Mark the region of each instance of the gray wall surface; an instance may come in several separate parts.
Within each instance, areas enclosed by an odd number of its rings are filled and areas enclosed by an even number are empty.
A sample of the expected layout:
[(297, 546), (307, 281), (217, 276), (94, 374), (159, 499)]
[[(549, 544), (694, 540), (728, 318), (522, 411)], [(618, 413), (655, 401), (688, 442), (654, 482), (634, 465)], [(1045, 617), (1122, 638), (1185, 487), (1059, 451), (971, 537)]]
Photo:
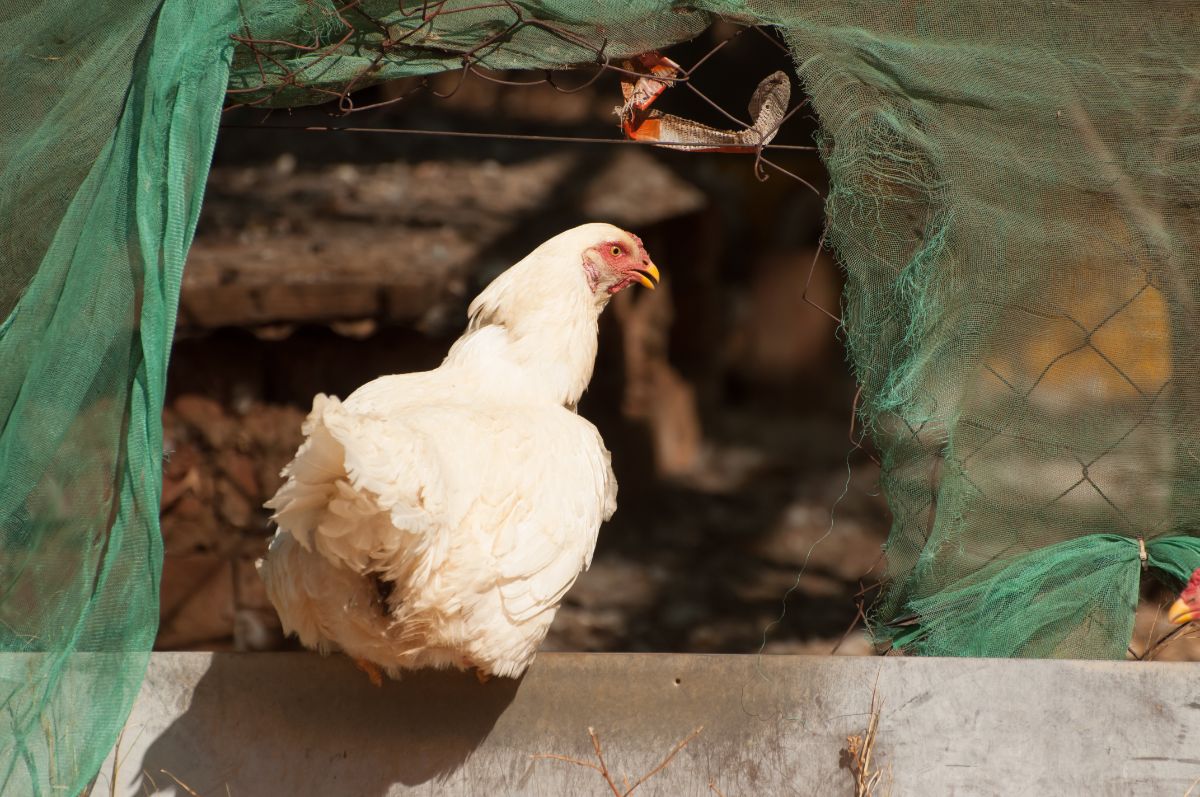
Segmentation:
[(1200, 666), (1152, 663), (634, 654), (542, 654), (521, 682), (499, 679), (480, 685), (470, 674), (421, 672), (377, 688), (344, 658), (301, 654), (157, 653), (118, 749), (116, 788), (112, 789), (112, 756), (97, 780), (93, 794), (274, 795), (612, 795), (598, 772), (568, 762), (532, 758), (545, 752), (596, 762), (587, 728), (597, 731), (606, 763), (621, 791), (652, 769), (696, 727), (704, 727), (667, 766), (634, 792), (639, 795), (853, 795), (853, 776), (843, 765), (846, 737), (866, 731), (874, 697), (879, 713), (875, 758), (883, 772), (877, 795), (1183, 795), (1200, 777)]

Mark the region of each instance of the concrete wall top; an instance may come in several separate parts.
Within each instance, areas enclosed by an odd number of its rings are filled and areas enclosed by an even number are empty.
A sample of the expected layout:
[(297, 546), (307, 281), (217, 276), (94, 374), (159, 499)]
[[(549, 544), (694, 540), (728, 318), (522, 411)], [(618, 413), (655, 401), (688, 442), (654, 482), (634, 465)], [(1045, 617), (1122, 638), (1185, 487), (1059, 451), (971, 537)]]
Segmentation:
[(1181, 795), (1200, 778), (1200, 666), (1152, 663), (634, 654), (542, 654), (521, 682), (499, 679), (480, 685), (471, 674), (424, 672), (376, 688), (344, 658), (297, 654), (154, 653), (149, 672), (118, 750), (117, 787), (112, 790), (112, 756), (98, 779), (94, 794), (305, 795), (610, 795), (614, 792), (594, 769), (534, 755), (554, 754), (597, 763), (587, 729), (594, 728), (618, 793), (647, 773), (696, 728), (704, 727), (667, 766), (637, 789), (638, 797), (699, 795), (854, 794), (854, 777), (846, 765), (847, 737), (867, 730), (874, 700), (879, 720), (873, 760), (882, 774), (877, 794), (996, 794)]

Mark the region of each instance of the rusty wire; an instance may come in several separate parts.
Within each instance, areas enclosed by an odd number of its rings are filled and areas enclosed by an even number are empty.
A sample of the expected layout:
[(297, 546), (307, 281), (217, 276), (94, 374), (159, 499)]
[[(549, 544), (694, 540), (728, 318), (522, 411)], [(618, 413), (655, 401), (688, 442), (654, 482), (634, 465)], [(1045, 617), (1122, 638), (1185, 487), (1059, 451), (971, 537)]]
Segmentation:
[[(271, 87), (264, 64), (264, 59), (277, 68), (278, 87), (255, 99), (231, 104), (227, 109), (265, 104), (289, 87), (299, 87), (328, 95), (331, 101), (337, 101), (340, 113), (346, 114), (399, 102), (418, 91), (428, 88), (427, 79), (410, 93), (368, 106), (356, 107), (351, 97), (353, 92), (364, 87), (361, 83), (362, 76), (373, 74), (390, 55), (401, 47), (414, 45), (413, 39), (419, 34), (431, 32), (433, 24), (438, 18), (491, 8), (508, 8), (515, 17), (505, 29), (489, 36), (460, 55), (459, 81), (446, 93), (432, 92), (438, 97), (447, 98), (456, 94), (468, 75), (507, 85), (536, 85), (547, 84), (567, 93), (584, 89), (605, 72), (611, 71), (637, 77), (641, 75), (613, 64), (607, 52), (607, 39), (597, 46), (567, 29), (548, 21), (530, 18), (511, 0), (500, 0), (447, 9), (448, 0), (424, 0), (412, 9), (406, 8), (403, 0), (398, 0), (397, 11), (404, 17), (421, 22), (397, 38), (392, 38), (387, 26), (361, 8), (361, 0), (350, 0), (334, 10), (334, 17), (346, 32), (338, 40), (324, 45), (307, 45), (287, 40), (256, 38), (244, 22), (244, 33), (230, 36), (235, 43), (251, 53), (259, 69), (260, 81), (259, 85), (229, 90), (227, 94), (234, 95), (262, 93)], [(542, 79), (529, 81), (510, 81), (487, 74), (482, 58), (489, 48), (498, 47), (526, 27), (537, 28), (592, 55), (597, 70), (587, 83), (573, 89), (563, 89), (555, 84), (548, 69)], [(307, 83), (303, 72), (340, 53), (361, 29), (348, 17), (352, 12), (383, 37), (377, 44), (379, 50), (369, 65), (338, 91)], [(272, 51), (278, 48), (290, 49), (299, 53), (320, 52), (320, 58), (298, 69), (291, 69)], [(672, 82), (687, 82), (689, 75), (683, 75)]]
[[(334, 10), (334, 16), (345, 32), (338, 40), (323, 45), (319, 42), (309, 45), (286, 40), (255, 37), (243, 21), (244, 33), (230, 35), (233, 41), (252, 55), (259, 69), (260, 81), (258, 85), (228, 90), (229, 95), (262, 93), (271, 86), (264, 63), (268, 61), (277, 69), (278, 87), (255, 99), (231, 104), (227, 109), (265, 104), (289, 87), (300, 87), (325, 94), (337, 102), (339, 111), (346, 114), (400, 102), (411, 94), (429, 87), (426, 80), (410, 93), (368, 106), (356, 107), (350, 95), (362, 87), (360, 78), (375, 72), (391, 53), (405, 46), (414, 46), (413, 38), (423, 32), (430, 32), (435, 21), (443, 17), (491, 8), (508, 8), (515, 18), (505, 29), (488, 37), (460, 55), (461, 66), (459, 80), (449, 92), (434, 94), (442, 98), (454, 96), (468, 75), (509, 86), (529, 86), (547, 84), (564, 93), (573, 93), (586, 88), (608, 71), (637, 79), (643, 75), (614, 63), (607, 52), (607, 39), (598, 46), (561, 26), (545, 20), (528, 18), (514, 0), (500, 0), (447, 9), (448, 0), (422, 0), (419, 6), (410, 10), (399, 0), (397, 9), (402, 17), (421, 20), (419, 24), (393, 40), (387, 26), (361, 8), (361, 0), (350, 0)], [(486, 51), (507, 41), (525, 27), (534, 27), (590, 54), (596, 70), (584, 84), (569, 89), (555, 84), (553, 70), (542, 70), (543, 78), (526, 81), (512, 81), (490, 75), (481, 60)], [(352, 11), (383, 37), (378, 43), (379, 51), (368, 66), (337, 92), (306, 82), (304, 73), (328, 58), (339, 54), (361, 29), (347, 17)], [(692, 73), (731, 41), (750, 28), (741, 28), (727, 39), (720, 42), (690, 68), (664, 82), (687, 84)], [(278, 48), (290, 49), (298, 53), (321, 53), (317, 60), (298, 69), (291, 69), (272, 51)], [(777, 47), (784, 46), (764, 31), (759, 31)]]
[[(305, 44), (279, 39), (255, 38), (245, 23), (243, 33), (230, 36), (239, 46), (251, 54), (261, 77), (258, 85), (230, 89), (227, 93), (234, 100), (224, 110), (264, 105), (289, 88), (301, 88), (329, 96), (341, 116), (393, 105), (424, 91), (443, 100), (455, 95), (469, 76), (512, 87), (548, 85), (559, 93), (570, 94), (585, 90), (610, 73), (630, 80), (645, 76), (612, 61), (606, 40), (597, 45), (552, 22), (528, 17), (512, 0), (497, 0), (447, 9), (448, 0), (423, 0), (410, 6), (399, 0), (397, 9), (401, 15), (419, 23), (393, 40), (387, 26), (361, 8), (361, 0), (350, 0), (334, 9), (334, 16), (345, 32), (336, 40), (326, 43)], [(417, 34), (430, 31), (436, 18), (489, 8), (507, 8), (514, 16), (510, 24), (461, 54), (457, 80), (451, 89), (442, 93), (430, 86), (430, 76), (422, 76), (416, 86), (394, 97), (363, 105), (357, 104), (351, 94), (364, 87), (363, 76), (372, 74), (398, 48), (412, 45)], [(541, 70), (542, 77), (531, 80), (512, 80), (497, 75), (481, 61), (487, 53), (526, 27), (535, 27), (591, 55), (591, 71), (582, 84), (567, 87), (553, 70)], [(482, 131), (454, 131), (405, 128), (326, 125), (252, 125), (261, 128), (286, 128), (314, 132), (370, 133), (482, 138), (587, 144), (625, 144), (659, 146), (654, 142), (568, 136), (527, 135)], [(305, 81), (305, 72), (344, 50), (361, 30), (363, 24), (383, 37), (370, 64), (337, 91)], [(785, 54), (789, 50), (769, 32), (757, 26), (739, 28), (674, 77), (662, 79), (669, 86), (681, 85), (710, 107), (743, 130), (751, 126), (705, 94), (693, 81), (694, 74), (731, 42), (751, 30)], [(768, 179), (763, 166), (791, 178), (821, 197), (821, 191), (807, 180), (765, 156), (765, 150), (816, 152), (818, 147), (771, 143), (761, 144), (753, 150), (755, 175), (761, 180)], [(297, 69), (289, 69), (279, 49), (308, 54), (321, 53), (317, 59)], [(769, 132), (772, 139), (789, 120), (808, 104), (806, 100), (796, 103)], [(267, 70), (267, 62), (276, 69), (273, 89)], [(709, 142), (687, 142), (671, 146), (703, 146)], [(254, 99), (237, 99), (247, 94), (258, 94)], [(579, 72), (582, 66), (561, 72)]]

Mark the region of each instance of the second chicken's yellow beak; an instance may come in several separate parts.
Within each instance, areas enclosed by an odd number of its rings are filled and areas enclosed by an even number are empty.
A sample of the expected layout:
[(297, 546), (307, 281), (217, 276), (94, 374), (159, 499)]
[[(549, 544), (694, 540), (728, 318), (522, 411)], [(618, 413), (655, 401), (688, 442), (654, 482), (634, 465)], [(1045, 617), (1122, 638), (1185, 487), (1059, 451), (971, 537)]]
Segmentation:
[(660, 273), (656, 266), (652, 263), (648, 263), (646, 268), (635, 270), (638, 277), (638, 281), (647, 288), (654, 290), (657, 283), (661, 280)]
[(1191, 622), (1196, 619), (1196, 613), (1184, 600), (1178, 599), (1172, 605), (1168, 611), (1168, 621), (1174, 624), (1182, 625)]

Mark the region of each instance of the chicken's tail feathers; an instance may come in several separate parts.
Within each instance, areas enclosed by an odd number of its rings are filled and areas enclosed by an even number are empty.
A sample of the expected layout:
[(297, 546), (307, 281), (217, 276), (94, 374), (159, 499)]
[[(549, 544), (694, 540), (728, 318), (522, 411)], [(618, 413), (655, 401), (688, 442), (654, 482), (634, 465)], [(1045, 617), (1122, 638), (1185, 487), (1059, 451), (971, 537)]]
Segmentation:
[(268, 554), (256, 563), (257, 570), (265, 585), (268, 597), (277, 610), (285, 634), (296, 636), (305, 647), (327, 653), (343, 648), (347, 637), (351, 640), (376, 637), (385, 625), (385, 618), (379, 612), (348, 612), (344, 607), (370, 604), (371, 596), (367, 582), (360, 576), (327, 560), (315, 552), (302, 547), (288, 531), (281, 531), (272, 541)]
[(319, 394), (314, 399), (312, 410), (301, 427), (305, 438), (293, 459), (282, 471), (285, 482), (271, 499), (264, 504), (266, 508), (274, 510), (271, 521), (292, 534), (302, 547), (312, 550), (316, 531), (326, 521), (332, 502), (336, 499), (339, 484), (347, 480), (344, 447), (332, 433), (326, 422), (326, 415), (339, 412), (341, 405), (337, 398)]
[(413, 544), (413, 538), (424, 535), (431, 520), (429, 478), (437, 460), (423, 449), (422, 438), (406, 429), (401, 421), (354, 413), (335, 397), (318, 394), (301, 429), (307, 437), (291, 463), (284, 469), (285, 483), (265, 506), (275, 511), (271, 519), (288, 531), (303, 548), (314, 551), (358, 573), (385, 568), (396, 560), (399, 547)]

